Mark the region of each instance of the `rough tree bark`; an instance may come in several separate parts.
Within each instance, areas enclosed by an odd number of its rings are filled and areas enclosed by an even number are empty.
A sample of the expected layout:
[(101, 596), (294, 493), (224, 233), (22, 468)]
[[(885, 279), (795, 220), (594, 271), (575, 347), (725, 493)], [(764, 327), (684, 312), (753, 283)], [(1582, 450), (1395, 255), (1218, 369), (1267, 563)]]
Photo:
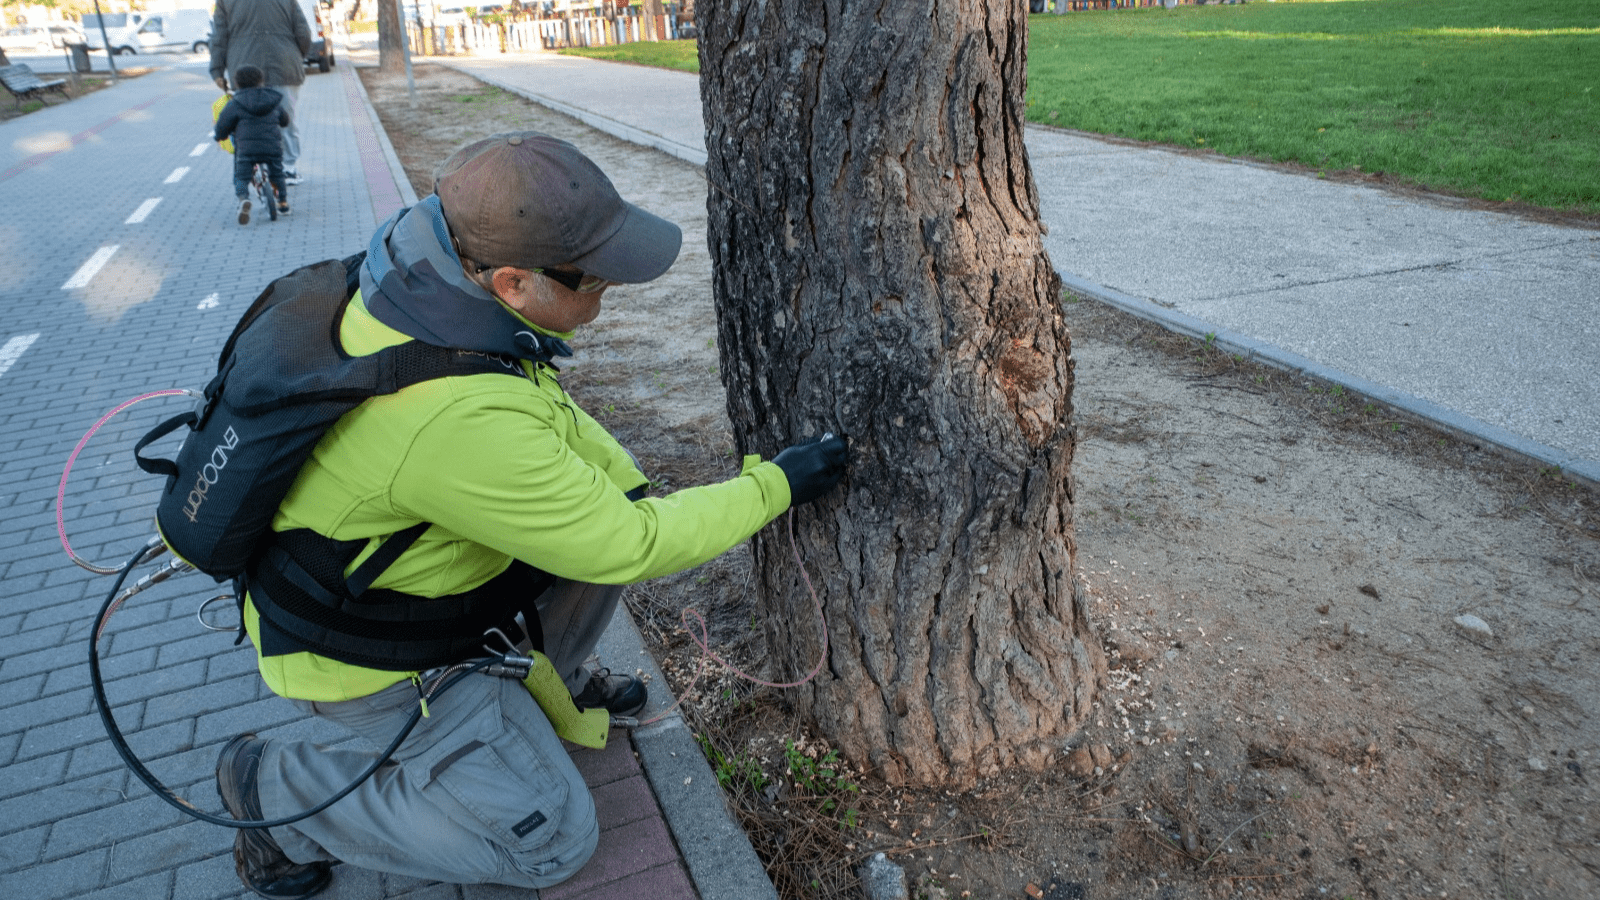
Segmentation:
[(396, 73), (405, 71), (404, 43), (405, 33), (399, 0), (377, 0), (378, 22), (379, 70), (386, 73)]
[[(1023, 143), (1027, 5), (1022, 2), (703, 0), (697, 6), (708, 151), (709, 220), (721, 363), (736, 439), (743, 451), (770, 454), (796, 440), (833, 430), (851, 437), (853, 468), (846, 490), (800, 511), (796, 528), (826, 610), (830, 650), (821, 676), (789, 696), (838, 748), (894, 782), (964, 784), (1008, 766), (1041, 766), (1083, 720), (1105, 667), (1075, 589), (1070, 469), (1072, 459), (1070, 342), (1058, 310), (1061, 283), (1042, 247), (1037, 195)], [(821, 649), (821, 629), (786, 542), (769, 532), (754, 544), (768, 636), (780, 677), (809, 672)]]

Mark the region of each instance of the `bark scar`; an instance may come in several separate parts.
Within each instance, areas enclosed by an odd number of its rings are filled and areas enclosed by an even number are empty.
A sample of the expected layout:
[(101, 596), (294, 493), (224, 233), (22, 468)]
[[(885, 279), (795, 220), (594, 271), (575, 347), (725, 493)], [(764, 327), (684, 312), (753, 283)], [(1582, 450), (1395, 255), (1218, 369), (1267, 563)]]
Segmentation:
[(1019, 424), (1031, 443), (1036, 445), (1048, 435), (1050, 428), (1048, 424), (1049, 412), (1053, 407), (1050, 397), (1040, 390), (1051, 384), (1054, 368), (1052, 361), (1028, 339), (1019, 338), (1011, 341), (998, 360), (998, 370), (1000, 386), (1016, 415)]

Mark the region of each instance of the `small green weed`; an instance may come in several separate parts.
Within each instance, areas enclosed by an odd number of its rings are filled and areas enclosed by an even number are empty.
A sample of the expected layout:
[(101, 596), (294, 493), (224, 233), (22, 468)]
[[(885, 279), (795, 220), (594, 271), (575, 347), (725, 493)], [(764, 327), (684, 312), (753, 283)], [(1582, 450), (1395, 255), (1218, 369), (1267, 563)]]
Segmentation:
[(769, 780), (757, 759), (750, 753), (736, 753), (730, 756), (717, 748), (706, 735), (697, 733), (696, 736), (719, 784), (724, 790), (733, 791), (747, 790), (757, 794), (767, 786)]
[(807, 800), (823, 815), (837, 820), (842, 831), (858, 827), (860, 820), (859, 811), (842, 803), (860, 792), (860, 787), (846, 776), (838, 751), (830, 748), (819, 755), (816, 749), (794, 741), (785, 741), (785, 761), (798, 799)]

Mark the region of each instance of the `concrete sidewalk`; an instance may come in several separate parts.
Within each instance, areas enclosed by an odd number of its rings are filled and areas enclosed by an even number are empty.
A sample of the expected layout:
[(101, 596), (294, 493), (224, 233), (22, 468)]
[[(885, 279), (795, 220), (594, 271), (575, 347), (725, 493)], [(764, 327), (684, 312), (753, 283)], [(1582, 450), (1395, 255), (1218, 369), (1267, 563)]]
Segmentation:
[[(1025, 136), (1048, 230), (1045, 245), (1068, 287), (1195, 337), (1212, 335), (1223, 348), (1340, 384), (1460, 433), (1600, 483), (1600, 229), (1542, 224), (1442, 197), (1416, 197), (1220, 158), (1142, 147), (1031, 125)], [(594, 127), (703, 165), (706, 151), (697, 75), (543, 53), (431, 59), (578, 117)]]

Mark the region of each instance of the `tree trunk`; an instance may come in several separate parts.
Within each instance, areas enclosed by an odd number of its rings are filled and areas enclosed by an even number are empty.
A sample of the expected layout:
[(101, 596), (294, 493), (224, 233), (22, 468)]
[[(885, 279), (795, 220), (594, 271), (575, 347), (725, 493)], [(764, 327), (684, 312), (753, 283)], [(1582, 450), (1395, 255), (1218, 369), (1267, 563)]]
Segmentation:
[[(787, 444), (828, 431), (849, 435), (853, 465), (846, 489), (798, 511), (796, 532), (826, 611), (828, 662), (817, 679), (787, 694), (842, 752), (894, 782), (964, 784), (1008, 766), (1041, 767), (1085, 717), (1105, 664), (1075, 590), (1070, 468), (1073, 452), (1070, 342), (1058, 310), (1061, 283), (1042, 247), (1037, 195), (1023, 146), (1026, 4), (715, 0), (699, 7), (702, 94), (708, 130), (709, 226), (722, 372), (740, 449), (770, 456)], [(776, 675), (789, 681), (811, 670), (821, 651), (821, 630), (785, 538), (767, 531), (754, 545)]]
[(406, 38), (399, 0), (377, 0), (378, 22), (379, 70), (386, 73), (397, 73), (405, 71), (406, 64), (404, 43)]

